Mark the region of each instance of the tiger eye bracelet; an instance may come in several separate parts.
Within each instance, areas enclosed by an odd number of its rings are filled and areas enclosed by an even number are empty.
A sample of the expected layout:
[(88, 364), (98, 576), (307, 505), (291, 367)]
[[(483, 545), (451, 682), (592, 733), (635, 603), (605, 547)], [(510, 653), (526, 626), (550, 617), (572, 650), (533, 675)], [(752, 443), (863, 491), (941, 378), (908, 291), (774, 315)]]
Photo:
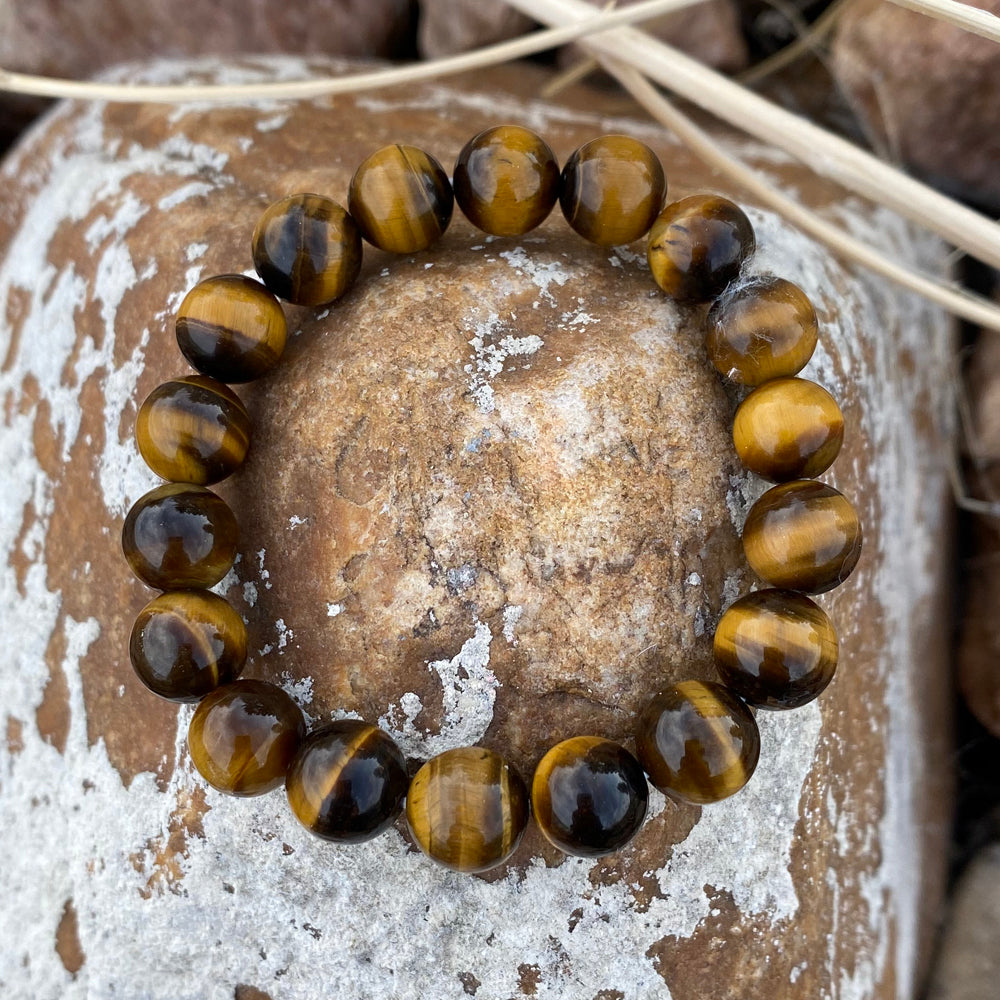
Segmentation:
[[(705, 806), (734, 794), (751, 779), (761, 744), (753, 709), (790, 709), (814, 700), (833, 678), (838, 656), (837, 634), (825, 612), (806, 595), (828, 591), (848, 578), (861, 554), (861, 527), (855, 509), (840, 492), (814, 478), (831, 466), (841, 447), (845, 424), (838, 404), (822, 386), (796, 376), (812, 356), (819, 335), (814, 307), (797, 285), (771, 275), (737, 281), (756, 244), (753, 227), (739, 206), (715, 194), (698, 194), (664, 206), (667, 179), (653, 150), (627, 135), (600, 136), (576, 150), (562, 169), (543, 139), (520, 126), (498, 126), (471, 138), (458, 156), (451, 181), (436, 159), (414, 146), (392, 145), (376, 151), (359, 166), (350, 184), (347, 210), (318, 193), (292, 194), (267, 208), (252, 234), (252, 259), (261, 281), (234, 274), (205, 278), (186, 295), (176, 316), (177, 345), (196, 372), (158, 385), (140, 406), (136, 424), (137, 447), (149, 467), (166, 482), (136, 502), (123, 526), (123, 549), (134, 574), (161, 593), (141, 611), (131, 634), (130, 659), (138, 676), (156, 695), (179, 702), (199, 702), (188, 727), (191, 759), (208, 784), (231, 795), (260, 795), (284, 783), (291, 812), (318, 837), (345, 844), (369, 840), (393, 824), (403, 811), (414, 842), (431, 858), (456, 872), (481, 872), (504, 862), (515, 851), (532, 813), (545, 838), (566, 854), (595, 858), (620, 850), (635, 835), (647, 814), (648, 782), (674, 800)], [(246, 626), (231, 605), (208, 589), (222, 581), (237, 556), (238, 527), (230, 507), (207, 487), (238, 471), (250, 446), (250, 417), (230, 385), (252, 381), (274, 368), (288, 335), (280, 298), (297, 305), (326, 306), (348, 291), (360, 272), (364, 241), (390, 253), (411, 254), (429, 247), (447, 230), (455, 204), (476, 227), (493, 236), (518, 236), (540, 225), (558, 202), (571, 228), (596, 245), (615, 247), (647, 236), (647, 260), (657, 286), (681, 303), (706, 310), (707, 357), (726, 380), (748, 390), (734, 416), (735, 451), (746, 469), (776, 484), (751, 507), (742, 533), (749, 566), (768, 586), (737, 599), (719, 620), (712, 647), (720, 681), (687, 680), (654, 693), (637, 720), (634, 754), (616, 742), (589, 733), (564, 739), (543, 754), (529, 785), (501, 755), (481, 747), (459, 747), (424, 762), (410, 779), (404, 754), (387, 733), (363, 720), (343, 719), (307, 729), (302, 711), (282, 688), (261, 680), (238, 679), (246, 658)]]

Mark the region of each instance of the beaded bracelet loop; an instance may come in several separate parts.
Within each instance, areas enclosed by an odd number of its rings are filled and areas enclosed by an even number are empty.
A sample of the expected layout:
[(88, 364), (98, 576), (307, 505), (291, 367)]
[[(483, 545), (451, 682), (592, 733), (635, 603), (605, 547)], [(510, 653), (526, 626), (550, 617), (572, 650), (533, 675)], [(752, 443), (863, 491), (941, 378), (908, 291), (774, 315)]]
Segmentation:
[[(359, 166), (350, 184), (347, 210), (320, 194), (294, 194), (269, 206), (254, 229), (251, 252), (260, 281), (234, 274), (205, 278), (184, 297), (175, 322), (180, 351), (198, 373), (163, 382), (142, 402), (136, 424), (137, 446), (150, 469), (167, 481), (138, 500), (124, 521), (123, 550), (137, 577), (162, 592), (140, 612), (130, 638), (130, 659), (141, 681), (164, 699), (199, 703), (190, 723), (189, 746), (196, 768), (213, 787), (234, 795), (259, 795), (284, 783), (292, 812), (313, 834), (338, 843), (364, 842), (393, 824), (403, 809), (414, 841), (432, 859), (459, 872), (479, 872), (499, 864), (514, 852), (532, 813), (546, 839), (566, 853), (594, 858), (619, 850), (635, 835), (646, 815), (649, 782), (673, 799), (705, 805), (742, 789), (756, 768), (761, 745), (753, 708), (792, 709), (817, 698), (833, 678), (838, 656), (837, 636), (827, 614), (806, 595), (825, 592), (846, 580), (861, 555), (861, 525), (845, 496), (816, 480), (835, 460), (844, 436), (843, 416), (833, 396), (817, 384), (797, 377), (818, 343), (816, 313), (803, 291), (784, 279), (769, 276), (733, 284), (756, 245), (752, 225), (739, 207), (718, 195), (694, 195), (663, 207), (667, 180), (651, 149), (627, 135), (601, 136), (579, 148), (561, 170), (544, 140), (521, 126), (498, 126), (473, 137), (459, 154), (451, 181), (434, 157), (410, 145), (379, 149)], [(262, 680), (237, 680), (247, 657), (245, 623), (225, 600), (210, 591), (235, 562), (238, 528), (232, 510), (207, 487), (238, 470), (246, 454), (251, 432), (248, 412), (229, 385), (255, 380), (279, 362), (288, 332), (279, 298), (307, 307), (329, 304), (350, 289), (361, 269), (363, 240), (392, 253), (415, 253), (431, 245), (448, 227), (455, 200), (471, 223), (491, 235), (520, 236), (543, 222), (558, 201), (566, 220), (582, 237), (603, 247), (629, 243), (648, 234), (647, 257), (653, 278), (665, 293), (690, 306), (708, 303), (706, 341), (709, 360), (728, 381), (750, 390), (736, 410), (732, 436), (745, 468), (775, 483), (751, 508), (742, 534), (747, 561), (769, 588), (750, 592), (728, 608), (718, 623), (712, 647), (721, 683), (687, 680), (655, 693), (641, 714), (635, 736), (636, 755), (602, 736), (578, 735), (552, 746), (537, 765), (529, 787), (501, 755), (481, 747), (458, 747), (423, 763), (410, 781), (404, 755), (387, 733), (362, 720), (344, 719), (306, 730), (303, 713), (283, 689)]]

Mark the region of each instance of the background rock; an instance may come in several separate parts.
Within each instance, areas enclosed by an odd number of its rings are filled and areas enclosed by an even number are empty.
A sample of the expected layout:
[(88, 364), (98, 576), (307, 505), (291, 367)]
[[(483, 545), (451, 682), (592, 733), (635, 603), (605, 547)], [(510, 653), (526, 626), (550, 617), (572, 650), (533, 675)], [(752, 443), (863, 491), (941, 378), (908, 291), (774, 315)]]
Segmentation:
[[(342, 200), (355, 164), (384, 141), (418, 142), (449, 165), (470, 134), (504, 119), (539, 128), (562, 160), (609, 121), (651, 143), (667, 166), (673, 196), (722, 185), (650, 124), (626, 120), (624, 100), (578, 89), (551, 106), (532, 99), (549, 76), (520, 65), (452, 82), (332, 101), (209, 108), (62, 106), (5, 161), (0, 219), (0, 451), (9, 480), (0, 502), (0, 627), (13, 639), (0, 667), (6, 740), (0, 743), (0, 979), (10, 993), (31, 998), (139, 995), (176, 1000), (266, 995), (312, 1000), (335, 991), (358, 1000), (505, 1000), (530, 996), (704, 999), (707, 977), (715, 999), (837, 995), (879, 1000), (911, 995), (938, 916), (950, 806), (946, 652), (948, 599), (946, 437), (934, 418), (943, 412), (952, 328), (938, 311), (847, 267), (780, 220), (749, 203), (760, 246), (751, 271), (773, 270), (801, 284), (818, 305), (824, 344), (807, 371), (834, 391), (848, 416), (848, 443), (829, 478), (856, 501), (866, 528), (866, 556), (849, 584), (823, 599), (843, 643), (840, 673), (820, 702), (790, 714), (761, 714), (762, 765), (745, 791), (712, 809), (667, 805), (658, 795), (639, 838), (612, 860), (562, 859), (531, 829), (508, 869), (480, 880), (434, 868), (396, 831), (354, 850), (321, 843), (296, 826), (280, 795), (233, 801), (208, 790), (192, 770), (183, 739), (189, 712), (156, 700), (132, 677), (125, 646), (132, 619), (150, 594), (128, 574), (117, 547), (123, 513), (155, 481), (137, 455), (131, 430), (137, 405), (154, 384), (182, 370), (170, 323), (183, 294), (199, 277), (249, 266), (249, 235), (263, 206), (288, 191), (316, 188)], [(458, 219), (438, 248), (412, 259), (368, 255), (361, 284), (331, 311), (295, 314), (287, 364), (243, 393), (257, 428), (249, 467), (227, 488), (243, 527), (241, 558), (225, 589), (248, 621), (253, 655), (247, 674), (282, 682), (316, 720), (348, 711), (379, 719), (418, 758), (454, 742), (481, 741), (504, 751), (527, 773), (547, 743), (582, 730), (622, 736), (651, 689), (677, 678), (711, 675), (711, 633), (720, 608), (751, 583), (738, 545), (738, 524), (760, 486), (739, 472), (727, 435), (731, 404), (701, 351), (701, 314), (676, 308), (652, 288), (639, 247), (611, 252), (583, 245), (557, 217), (521, 240), (488, 240)], [(773, 178), (897, 258), (939, 268), (945, 249), (887, 213), (847, 206), (841, 193), (779, 157), (720, 134)], [(288, 59), (223, 69), (226, 78), (301, 75), (308, 65)], [(186, 78), (192, 66), (151, 68), (148, 79)]]

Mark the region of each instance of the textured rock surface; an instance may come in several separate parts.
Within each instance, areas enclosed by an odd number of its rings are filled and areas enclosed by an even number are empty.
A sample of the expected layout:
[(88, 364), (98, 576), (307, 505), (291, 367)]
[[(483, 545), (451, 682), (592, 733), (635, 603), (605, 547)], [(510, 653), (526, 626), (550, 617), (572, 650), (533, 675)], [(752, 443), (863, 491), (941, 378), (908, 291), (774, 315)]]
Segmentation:
[[(511, 38), (528, 31), (535, 24), (523, 14), (503, 4), (477, 4), (462, 0), (421, 0), (421, 15), (418, 32), (418, 42), (422, 55), (431, 58), (459, 52)], [(745, 66), (748, 56), (735, 5), (728, 0), (709, 0), (682, 11), (652, 19), (644, 23), (644, 29), (654, 36), (672, 44), (710, 65), (729, 71), (737, 71)], [(581, 51), (571, 46), (562, 53), (562, 62), (570, 65), (584, 57)], [(637, 0), (623, 0), (618, 6), (628, 6)]]
[[(840, 398), (851, 430), (830, 480), (856, 499), (867, 529), (867, 553), (849, 585), (823, 599), (842, 636), (841, 672), (819, 704), (786, 715), (761, 714), (762, 766), (744, 793), (712, 809), (668, 805), (656, 795), (647, 824), (622, 856), (597, 863), (561, 858), (531, 829), (509, 868), (480, 880), (432, 868), (397, 831), (350, 851), (318, 842), (295, 825), (280, 795), (242, 802), (218, 796), (193, 775), (183, 738), (189, 713), (153, 699), (130, 674), (125, 637), (148, 592), (128, 575), (116, 541), (127, 506), (153, 484), (131, 438), (136, 405), (158, 381), (183, 370), (170, 328), (173, 311), (199, 277), (249, 266), (249, 235), (259, 211), (277, 195), (305, 188), (343, 198), (355, 164), (383, 141), (419, 142), (449, 164), (469, 135), (500, 120), (518, 120), (545, 133), (560, 159), (600, 131), (628, 131), (655, 145), (677, 196), (716, 182), (657, 130), (621, 116), (622, 102), (579, 90), (551, 107), (531, 100), (546, 77), (521, 67), (466, 80), (331, 102), (224, 109), (62, 107), (24, 140), (4, 166), (0, 232), (0, 392), (6, 489), (0, 497), (0, 624), (12, 641), (3, 662), (0, 758), (0, 982), (12, 997), (316, 998), (530, 997), (704, 1000), (707, 975), (715, 997), (909, 998), (940, 895), (948, 812), (945, 641), (943, 400), (951, 336), (942, 315), (845, 267), (781, 221), (749, 204), (760, 246), (751, 270), (783, 273), (814, 297), (823, 323), (823, 345), (808, 370)], [(720, 609), (751, 583), (738, 546), (738, 525), (760, 486), (739, 473), (727, 432), (732, 407), (701, 351), (700, 314), (676, 308), (652, 289), (641, 254), (585, 247), (557, 218), (520, 240), (488, 240), (458, 219), (438, 249), (410, 259), (369, 255), (359, 287), (329, 312), (295, 314), (287, 364), (244, 393), (257, 430), (248, 468), (228, 489), (244, 531), (241, 558), (224, 588), (248, 622), (254, 654), (247, 675), (280, 680), (314, 719), (351, 711), (382, 722), (416, 758), (477, 739), (508, 754), (526, 773), (549, 742), (581, 730), (621, 737), (647, 693), (666, 680), (711, 676), (711, 633)], [(760, 167), (895, 256), (938, 267), (944, 250), (891, 216), (845, 205), (844, 196), (766, 151)], [(162, 66), (148, 73), (159, 81), (188, 71)], [(271, 71), (290, 76), (304, 67), (280, 60)]]
[[(1000, 176), (995, 168), (1000, 152), (1000, 102), (997, 95), (1000, 76), (1000, 48), (992, 41), (881, 0), (858, 0), (843, 11), (834, 39), (832, 64), (836, 75), (872, 135), (880, 136), (889, 154), (933, 182), (964, 197), (1000, 206)], [(999, 0), (972, 0), (971, 5), (1000, 14)]]

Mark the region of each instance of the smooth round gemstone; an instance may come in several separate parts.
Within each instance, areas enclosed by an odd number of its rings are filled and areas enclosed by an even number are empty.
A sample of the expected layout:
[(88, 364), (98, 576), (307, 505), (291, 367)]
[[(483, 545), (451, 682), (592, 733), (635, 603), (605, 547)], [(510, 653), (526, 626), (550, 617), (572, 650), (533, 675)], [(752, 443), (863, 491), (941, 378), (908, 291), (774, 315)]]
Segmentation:
[(755, 237), (751, 223), (743, 211), (733, 202), (716, 195), (702, 194), (688, 197), (667, 206), (653, 224), (648, 236), (647, 257), (653, 278), (662, 290), (679, 301), (692, 303), (705, 302), (717, 296), (737, 277), (744, 262), (755, 250)]
[(520, 235), (538, 226), (548, 215), (558, 199), (560, 175), (557, 160), (548, 145), (534, 132), (518, 126), (498, 126), (479, 133), (468, 142), (459, 154), (453, 174), (455, 200), (469, 221), (485, 232), (500, 236)]
[(741, 699), (721, 685), (709, 682), (687, 681), (671, 687), (655, 696), (641, 713), (636, 734), (637, 754), (653, 785), (670, 797), (695, 804), (708, 804), (728, 797), (743, 787), (752, 775), (758, 762), (760, 746), (759, 731), (752, 712)]
[(639, 239), (648, 232), (662, 207), (667, 185), (662, 167), (656, 154), (642, 142), (625, 135), (604, 135), (584, 144), (572, 154), (562, 170), (559, 199), (563, 213), (570, 226), (587, 240), (601, 246), (625, 245)]
[(537, 765), (532, 784), (532, 808), (540, 829), (552, 844), (567, 854), (588, 857), (596, 857), (616, 852), (628, 843), (639, 829), (646, 815), (648, 799), (648, 788), (640, 764), (625, 748), (609, 740), (592, 736), (581, 736), (568, 739), (552, 747)]
[(797, 480), (770, 488), (752, 507), (745, 522), (743, 533), (744, 550), (750, 566), (758, 576), (773, 587), (812, 593), (823, 593), (843, 583), (857, 564), (862, 548), (862, 529), (856, 510), (841, 493), (826, 484), (811, 480)]
[(526, 827), (529, 811), (527, 790), (521, 777), (500, 755), (481, 747), (461, 747), (443, 753), (425, 763), (412, 779), (406, 801), (406, 817), (411, 834), (422, 851), (435, 861), (452, 870), (471, 873), (484, 871), (502, 863), (514, 852)]
[(256, 796), (272, 790), (284, 782), (287, 770), (306, 731), (305, 721), (301, 710), (285, 691), (273, 684), (261, 680), (242, 679), (218, 688), (210, 693), (200, 702), (189, 724), (188, 743), (193, 762), (206, 781), (220, 791), (237, 796)]
[(223, 598), (204, 590), (166, 592), (151, 600), (138, 616), (132, 630), (129, 649), (131, 661), (136, 673), (147, 687), (161, 697), (178, 702), (196, 702), (219, 686), (234, 681), (243, 669), (246, 656), (246, 629), (241, 617)]
[(336, 202), (319, 194), (299, 193), (282, 199), (269, 206), (258, 221), (252, 237), (252, 250), (254, 265), (264, 284), (277, 297), (298, 305), (315, 306), (327, 304), (339, 298), (351, 287), (358, 275), (362, 261), (361, 237), (354, 219)]
[(747, 469), (774, 482), (816, 477), (829, 468), (839, 453), (844, 438), (844, 420), (839, 405), (828, 391), (814, 382), (798, 378), (781, 378), (764, 383), (748, 395), (737, 409), (734, 420), (733, 439), (738, 456)]
[(181, 351), (192, 366), (202, 373), (227, 383), (245, 383), (259, 378), (277, 363), (283, 351), (287, 335), (287, 323), (280, 304), (273, 294), (261, 283), (243, 275), (228, 274), (211, 277), (200, 282), (186, 295), (179, 308), (175, 323), (176, 338)]
[(148, 492), (133, 505), (124, 522), (122, 534), (123, 553), (137, 577), (150, 586), (161, 590), (207, 588), (219, 582), (230, 569), (235, 559), (238, 542), (238, 526), (235, 516), (227, 504), (213, 492), (203, 487), (187, 483), (167, 483)]
[(396, 144), (384, 147), (371, 154), (357, 169), (350, 183), (349, 208), (365, 239), (378, 248), (396, 254), (413, 253), (427, 248), (443, 235), (451, 219), (454, 199), (448, 176), (436, 159), (417, 147)]
[(838, 642), (832, 623), (823, 610), (803, 594), (785, 590), (768, 589), (747, 594), (729, 607), (720, 620), (716, 629), (713, 648), (716, 665), (724, 683), (747, 702), (767, 709), (789, 709), (799, 707), (816, 698), (832, 680), (838, 660)]
[(765, 276), (754, 278), (724, 291), (713, 304), (708, 314), (706, 346), (710, 360), (720, 373), (737, 384), (756, 386), (772, 379), (796, 375), (811, 358), (818, 340), (818, 321), (812, 302), (799, 287), (783, 278)]
[(309, 733), (301, 745), (287, 773), (286, 790), (290, 806), (297, 819), (310, 831), (321, 838), (338, 843), (357, 843), (371, 839), (391, 825), (400, 813), (407, 788), (407, 775), (404, 757), (395, 742), (379, 728), (360, 720), (346, 719), (329, 723)]
[(156, 387), (140, 406), (136, 423), (136, 438), (139, 452), (153, 472), (170, 481), (206, 485), (220, 481), (236, 471), (244, 462), (250, 439), (250, 418), (241, 400), (223, 383), (204, 375), (196, 375), (171, 380)]

